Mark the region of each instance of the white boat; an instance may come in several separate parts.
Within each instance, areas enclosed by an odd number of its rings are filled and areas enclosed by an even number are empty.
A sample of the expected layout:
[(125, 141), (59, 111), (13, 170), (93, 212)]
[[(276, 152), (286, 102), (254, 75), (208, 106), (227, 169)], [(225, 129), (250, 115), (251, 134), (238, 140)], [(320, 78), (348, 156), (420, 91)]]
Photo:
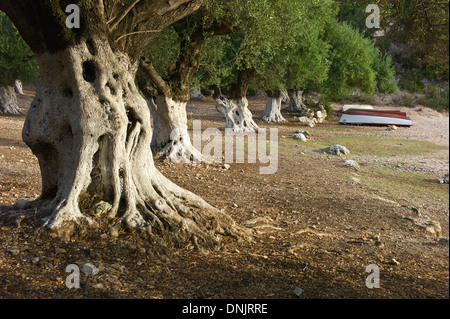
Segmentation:
[(389, 125), (404, 126), (409, 127), (413, 125), (411, 120), (406, 113), (398, 111), (371, 110), (366, 110), (350, 109), (345, 111), (341, 118), (339, 122), (341, 124), (347, 124), (370, 125), (381, 125), (385, 126)]
[(374, 109), (373, 106), (367, 105), (344, 105), (340, 110), (341, 112), (345, 112), (350, 109), (370, 110), (372, 110)]

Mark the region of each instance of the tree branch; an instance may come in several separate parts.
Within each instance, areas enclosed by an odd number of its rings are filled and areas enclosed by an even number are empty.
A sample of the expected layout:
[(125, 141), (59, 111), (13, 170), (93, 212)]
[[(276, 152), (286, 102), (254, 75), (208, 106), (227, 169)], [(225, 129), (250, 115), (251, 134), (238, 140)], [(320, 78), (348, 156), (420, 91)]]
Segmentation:
[(110, 24), (109, 29), (110, 32), (114, 30), (118, 25), (126, 16), (140, 0), (134, 0), (120, 15), (115, 17), (115, 18), (110, 19), (107, 23)]
[(164, 80), (158, 73), (151, 62), (149, 61), (144, 57), (142, 57), (140, 61), (140, 66), (141, 68), (149, 78), (150, 80), (155, 86), (159, 94), (166, 96), (170, 95), (171, 91), (169, 86), (168, 85)]
[(138, 31), (124, 34), (117, 38), (115, 41), (116, 42), (120, 41), (123, 38), (132, 35), (146, 33), (155, 33), (163, 31), (161, 30), (141, 30), (143, 31)]

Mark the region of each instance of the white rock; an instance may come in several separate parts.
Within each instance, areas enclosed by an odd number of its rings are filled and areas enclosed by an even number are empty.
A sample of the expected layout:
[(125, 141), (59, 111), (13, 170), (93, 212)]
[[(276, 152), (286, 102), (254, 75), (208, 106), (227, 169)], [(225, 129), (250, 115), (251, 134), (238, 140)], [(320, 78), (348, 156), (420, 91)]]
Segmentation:
[(359, 171), (361, 171), (361, 169), (359, 165), (356, 161), (350, 160), (346, 160), (345, 162), (346, 166), (348, 166), (354, 168)]
[(350, 156), (350, 152), (346, 147), (339, 145), (336, 144), (325, 149), (323, 150), (326, 152), (330, 154), (331, 154), (347, 158)]
[(304, 116), (302, 117), (300, 117), (299, 120), (301, 124), (308, 125), (306, 124), (310, 123), (310, 119), (308, 117)]
[(449, 184), (449, 173), (448, 173), (444, 175), (443, 176), (439, 181), (441, 184)]
[(303, 142), (307, 142), (307, 140), (306, 136), (302, 133), (299, 133), (295, 135), (295, 138), (301, 140)]
[(386, 129), (386, 131), (394, 131), (398, 129), (396, 125), (389, 125)]
[(81, 267), (81, 272), (87, 276), (95, 275), (99, 273), (99, 269), (97, 268), (93, 265), (89, 263), (88, 263)]

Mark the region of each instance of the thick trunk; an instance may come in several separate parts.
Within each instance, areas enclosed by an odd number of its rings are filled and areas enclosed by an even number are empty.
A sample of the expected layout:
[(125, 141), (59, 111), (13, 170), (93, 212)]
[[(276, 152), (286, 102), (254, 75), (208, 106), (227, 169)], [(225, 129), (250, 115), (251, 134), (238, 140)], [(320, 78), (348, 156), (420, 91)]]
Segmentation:
[(303, 116), (307, 110), (307, 108), (305, 104), (304, 106), (303, 99), (303, 90), (290, 90), (288, 91), (289, 95), (289, 106), (287, 109), (288, 112), (297, 112), (302, 114)]
[(151, 108), (154, 126), (152, 145), (152, 149), (159, 150), (158, 155), (167, 156), (173, 163), (188, 162), (193, 161), (199, 163), (203, 160), (201, 152), (193, 147), (191, 141), (188, 131), (186, 108), (187, 102), (177, 101), (171, 98), (162, 96), (159, 96), (155, 99), (150, 99), (149, 104)]
[(246, 96), (250, 82), (256, 71), (250, 69), (248, 70), (244, 70), (239, 72), (236, 83), (231, 87), (230, 97), (225, 97), (217, 92), (214, 96), (216, 108), (225, 119), (225, 129), (230, 129), (234, 132), (257, 132), (259, 128), (257, 124), (254, 122), (252, 114), (248, 107), (248, 101)]
[(254, 122), (252, 114), (248, 108), (248, 101), (246, 97), (242, 97), (238, 99), (229, 99), (224, 97), (220, 97), (215, 100), (216, 107), (217, 109), (225, 119), (225, 129), (230, 129), (234, 132), (257, 132), (259, 128), (257, 124)]
[(282, 115), (281, 112), (282, 97), (282, 93), (281, 91), (277, 91), (275, 92), (267, 92), (269, 97), (268, 101), (267, 102), (265, 110), (261, 119), (266, 122), (270, 123), (271, 122), (279, 123), (280, 122), (284, 122), (286, 121)]
[[(247, 234), (236, 226), (232, 219), (212, 207), (200, 198), (170, 182), (155, 168), (150, 147), (152, 136), (150, 111), (144, 98), (140, 96), (134, 82), (137, 65), (132, 63), (125, 54), (114, 52), (107, 41), (90, 39), (54, 54), (46, 53), (38, 56), (42, 79), (24, 125), (23, 138), (39, 160), (42, 178), (42, 193), (40, 198), (32, 204), (49, 217), (44, 225), (61, 237), (69, 238), (76, 231), (85, 229), (87, 225), (94, 227), (106, 224), (116, 230), (122, 226), (137, 230), (180, 246), (192, 241), (198, 247), (216, 248), (218, 241), (217, 234)], [(111, 208), (107, 216), (95, 216), (91, 208), (100, 201), (109, 203)]]
[(185, 163), (193, 161), (198, 163), (202, 162), (203, 159), (200, 151), (195, 149), (192, 145), (188, 130), (186, 107), (189, 99), (189, 90), (186, 90), (186, 97), (182, 94), (179, 99), (173, 98), (174, 94), (173, 91), (174, 83), (169, 84), (161, 78), (151, 63), (144, 59), (139, 64), (148, 77), (148, 79), (140, 83), (141, 89), (147, 99), (153, 119), (153, 124), (154, 128), (151, 146), (160, 156), (165, 156), (175, 163), (185, 162)]
[(14, 87), (6, 85), (0, 85), (0, 113), (13, 114), (22, 114), (18, 105), (18, 104), (15, 92)]

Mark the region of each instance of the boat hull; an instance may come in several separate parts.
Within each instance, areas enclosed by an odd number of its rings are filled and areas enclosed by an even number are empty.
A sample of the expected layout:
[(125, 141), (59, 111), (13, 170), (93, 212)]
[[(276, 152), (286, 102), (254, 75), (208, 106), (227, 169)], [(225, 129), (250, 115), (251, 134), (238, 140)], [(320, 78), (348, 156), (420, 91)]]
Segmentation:
[(389, 125), (404, 126), (408, 127), (413, 125), (411, 120), (405, 112), (398, 111), (392, 110), (370, 110), (354, 109), (350, 109), (344, 112), (339, 122), (342, 124), (349, 124), (372, 125)]

